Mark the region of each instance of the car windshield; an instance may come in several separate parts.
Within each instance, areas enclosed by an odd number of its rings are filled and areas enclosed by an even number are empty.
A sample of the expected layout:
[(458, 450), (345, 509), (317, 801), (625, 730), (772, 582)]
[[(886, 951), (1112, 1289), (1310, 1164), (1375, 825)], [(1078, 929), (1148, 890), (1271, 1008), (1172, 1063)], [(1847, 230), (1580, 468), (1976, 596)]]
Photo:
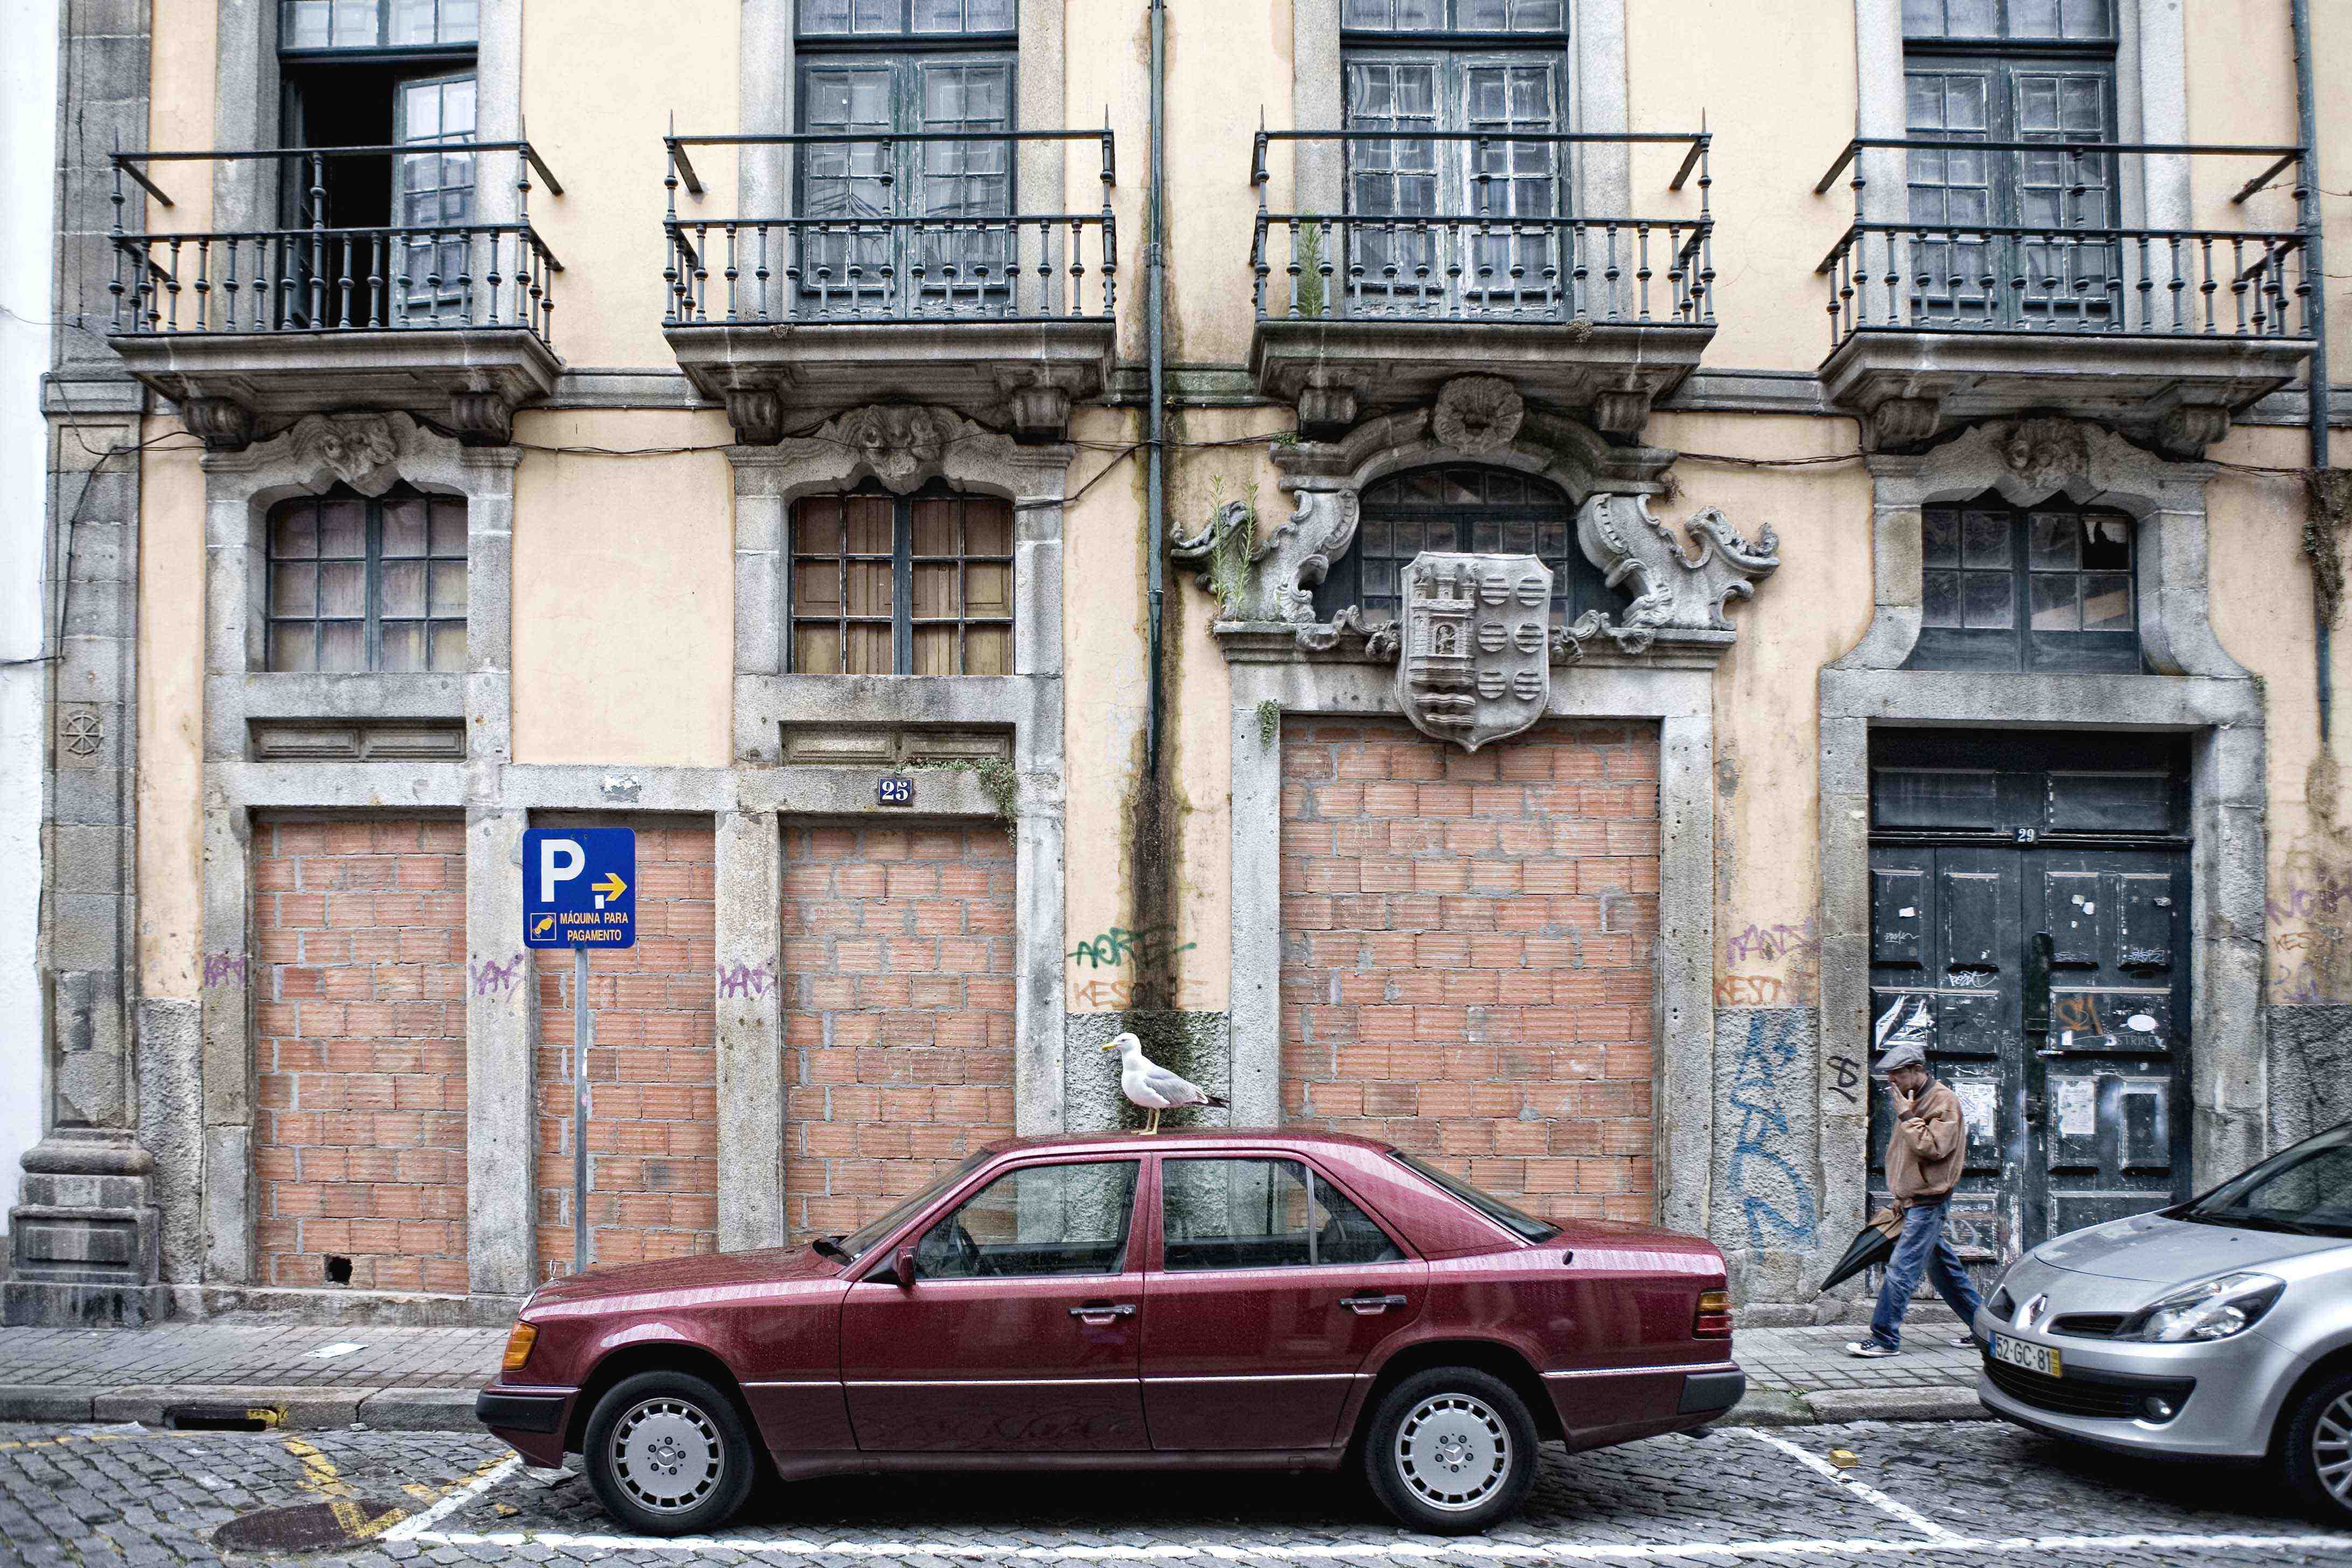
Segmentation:
[(836, 1242), (844, 1267), (856, 1263), (907, 1219), (937, 1198), (994, 1153), (994, 1150), (983, 1150), (973, 1154), (940, 1178), (905, 1199), (877, 1218)]
[(1399, 1161), (1502, 1226), (1530, 1242), (1543, 1242), (1560, 1234), (1558, 1226), (1527, 1214), (1462, 1180), (1410, 1153), (1396, 1152), (1395, 1156)]
[(2352, 1124), (2288, 1149), (2175, 1213), (2176, 1217), (2200, 1223), (2335, 1237), (2352, 1237)]

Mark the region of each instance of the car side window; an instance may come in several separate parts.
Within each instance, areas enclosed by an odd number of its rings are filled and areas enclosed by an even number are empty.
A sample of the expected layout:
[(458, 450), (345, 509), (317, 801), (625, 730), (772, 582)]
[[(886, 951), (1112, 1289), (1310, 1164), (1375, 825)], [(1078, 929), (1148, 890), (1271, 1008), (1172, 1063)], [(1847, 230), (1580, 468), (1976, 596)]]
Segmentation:
[(915, 1246), (917, 1270), (919, 1279), (1027, 1278), (1118, 1273), (1124, 1266), (1139, 1162), (1125, 1160), (1025, 1166), (1005, 1173), (929, 1229)]
[(1162, 1164), (1163, 1265), (1170, 1272), (1399, 1261), (1404, 1255), (1368, 1215), (1298, 1161), (1276, 1158), (1180, 1158)]

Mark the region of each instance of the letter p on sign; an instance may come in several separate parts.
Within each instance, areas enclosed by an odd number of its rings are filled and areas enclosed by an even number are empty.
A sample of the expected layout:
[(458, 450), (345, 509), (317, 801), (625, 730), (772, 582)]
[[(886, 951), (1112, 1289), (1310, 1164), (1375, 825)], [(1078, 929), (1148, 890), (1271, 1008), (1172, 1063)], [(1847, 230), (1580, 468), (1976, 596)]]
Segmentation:
[(557, 884), (578, 878), (585, 868), (586, 854), (576, 840), (550, 836), (540, 839), (538, 873), (539, 886), (536, 901), (543, 906), (555, 903)]

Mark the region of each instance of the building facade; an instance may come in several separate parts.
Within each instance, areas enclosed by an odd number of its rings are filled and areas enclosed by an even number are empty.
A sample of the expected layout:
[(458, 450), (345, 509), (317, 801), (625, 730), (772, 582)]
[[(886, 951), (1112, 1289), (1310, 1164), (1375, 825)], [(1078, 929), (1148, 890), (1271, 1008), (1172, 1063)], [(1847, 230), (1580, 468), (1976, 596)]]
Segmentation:
[[(245, 1309), (488, 1321), (574, 1259), (641, 1260), (846, 1230), (996, 1138), (1116, 1123), (1116, 1032), (1227, 1098), (1236, 1124), (1307, 1121), (1382, 1135), (1544, 1215), (1660, 1222), (1719, 1242), (1752, 1321), (1828, 1320), (1854, 1305), (1812, 1287), (1871, 1205), (1885, 1111), (1866, 1066), (1887, 1037), (1921, 1039), (1971, 1114), (1961, 1239), (1987, 1264), (2074, 1226), (2165, 1204), (2352, 1110), (2352, 838), (2332, 744), (2347, 488), (2330, 462), (2326, 321), (2340, 320), (2352, 108), (2308, 90), (2352, 68), (2352, 22), (2291, 0), (1804, 0), (1760, 20), (1685, 0), (681, 0), (655, 11), (597, 0), (79, 0), (63, 7), (56, 333), (43, 398), (64, 637), (45, 678), (39, 1118), (10, 1228), (9, 1321), (110, 1321)], [(572, 969), (523, 942), (524, 831), (570, 825), (636, 828), (638, 943)], [(574, 1115), (575, 1008), (586, 1005), (588, 1115)]]

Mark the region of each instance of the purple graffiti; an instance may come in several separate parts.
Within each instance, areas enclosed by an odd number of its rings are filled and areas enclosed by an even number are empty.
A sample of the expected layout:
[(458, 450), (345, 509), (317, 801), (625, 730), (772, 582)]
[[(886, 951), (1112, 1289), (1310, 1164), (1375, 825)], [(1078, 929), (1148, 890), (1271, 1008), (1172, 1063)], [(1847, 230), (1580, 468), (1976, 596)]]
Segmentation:
[(203, 984), (207, 988), (232, 983), (241, 985), (247, 984), (247, 957), (243, 953), (229, 949), (205, 954)]
[(1769, 962), (1785, 956), (1818, 956), (1820, 945), (1814, 921), (1806, 921), (1800, 923), (1762, 926), (1753, 923), (1726, 942), (1727, 963), (1736, 964), (1753, 959)]
[(748, 996), (755, 998), (764, 996), (775, 983), (775, 961), (770, 958), (755, 967), (739, 963), (718, 967), (717, 975), (720, 996)]
[(520, 983), (525, 960), (524, 953), (517, 952), (505, 964), (487, 958), (469, 966), (474, 995), (503, 994)]

